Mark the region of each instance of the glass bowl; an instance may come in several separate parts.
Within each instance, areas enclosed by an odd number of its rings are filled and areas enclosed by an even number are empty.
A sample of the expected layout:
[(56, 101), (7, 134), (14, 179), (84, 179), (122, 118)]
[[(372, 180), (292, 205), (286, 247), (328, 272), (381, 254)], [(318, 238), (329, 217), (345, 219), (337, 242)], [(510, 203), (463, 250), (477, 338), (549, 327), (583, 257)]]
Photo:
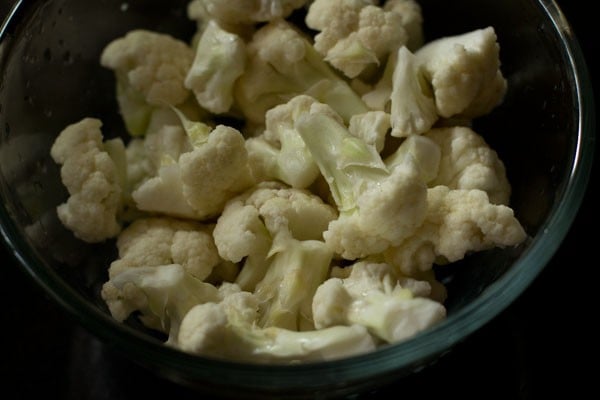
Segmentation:
[(577, 213), (585, 191), (592, 163), (595, 122), (591, 85), (578, 43), (557, 4), (549, 0), (467, 0), (461, 1), (421, 0), (427, 40), (492, 25), (500, 41), (502, 67), (509, 89), (504, 103), (488, 116), (475, 120), (474, 129), (482, 134), (505, 162), (513, 190), (511, 205), (530, 238), (517, 248), (479, 252), (452, 266), (437, 270), (449, 290), (447, 320), (403, 343), (387, 346), (368, 354), (337, 361), (285, 366), (251, 365), (192, 356), (162, 345), (161, 341), (135, 326), (114, 322), (99, 294), (108, 263), (115, 257), (114, 243), (90, 246), (77, 240), (59, 223), (54, 209), (67, 198), (57, 168), (48, 153), (56, 134), (68, 124), (87, 116), (103, 118), (106, 133), (123, 129), (115, 101), (111, 74), (99, 66), (99, 54), (107, 42), (134, 28), (146, 28), (188, 39), (195, 29), (183, 12), (186, 1), (138, 1), (17, 0), (0, 29), (0, 216), (2, 236), (18, 263), (79, 323), (110, 346), (158, 374), (202, 391), (238, 398), (328, 398), (361, 392), (399, 379), (429, 365), (503, 311), (529, 286), (558, 249)]

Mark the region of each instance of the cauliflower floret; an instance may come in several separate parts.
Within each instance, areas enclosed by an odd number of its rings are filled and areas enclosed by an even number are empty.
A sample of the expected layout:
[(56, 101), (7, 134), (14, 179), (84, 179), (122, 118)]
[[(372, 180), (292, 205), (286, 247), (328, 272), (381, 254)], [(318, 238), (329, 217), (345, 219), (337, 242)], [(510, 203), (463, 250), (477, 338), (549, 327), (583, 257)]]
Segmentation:
[(222, 261), (219, 255), (212, 236), (212, 226), (192, 221), (186, 221), (169, 218), (150, 217), (138, 219), (121, 232), (117, 239), (117, 246), (119, 253), (119, 258), (111, 263), (109, 270), (109, 275), (111, 279), (129, 269), (144, 267), (154, 267), (162, 265), (177, 264), (181, 265), (186, 272), (198, 279), (203, 280), (207, 278), (215, 267)]
[(51, 148), (51, 155), (55, 162), (61, 165), (61, 178), (70, 195), (66, 203), (59, 205), (57, 209), (58, 216), (62, 223), (80, 239), (89, 243), (100, 242), (118, 235), (121, 230), (121, 224), (119, 220), (119, 214), (123, 207), (122, 189), (119, 180), (120, 171), (103, 143), (103, 136), (101, 131), (102, 123), (99, 119), (85, 118), (79, 122), (69, 125), (59, 134)]
[(496, 152), (487, 144), (483, 138), (471, 129), (466, 127), (451, 127), (432, 130), (423, 135), (437, 143), (441, 150), (441, 158), (437, 176), (427, 184), (431, 187), (443, 185), (453, 189), (479, 189), (486, 192), (491, 203), (508, 205), (511, 192), (511, 187), (507, 177), (504, 165)]
[(102, 286), (101, 296), (109, 308), (112, 316), (118, 321), (122, 322), (134, 312), (139, 312), (138, 316), (142, 323), (149, 328), (168, 334), (167, 344), (176, 346), (181, 322), (190, 309), (199, 304), (221, 301), (221, 295), (216, 287), (200, 280), (186, 272), (185, 268), (178, 264), (170, 264), (151, 267), (130, 268), (113, 277)]
[(485, 191), (476, 189), (468, 190), (460, 189), (452, 190), (444, 186), (437, 186), (427, 191), (427, 213), (424, 223), (409, 237), (399, 244), (388, 249), (385, 255), (386, 260), (397, 268), (401, 274), (410, 276), (429, 270), (440, 257), (448, 262), (454, 262), (462, 259), (468, 253), (498, 247), (516, 246), (526, 239), (526, 232), (515, 217), (512, 209), (506, 206), (491, 204)]
[(399, 12), (388, 12), (366, 0), (316, 0), (311, 3), (306, 19), (306, 23), (310, 28), (320, 31), (315, 37), (315, 48), (331, 65), (340, 70), (349, 78), (355, 78), (369, 67), (381, 65), (390, 53), (406, 43), (407, 37), (403, 24), (403, 18)]
[(145, 181), (133, 192), (132, 196), (140, 210), (165, 214), (177, 217), (202, 220), (219, 215), (228, 200), (252, 185), (254, 181), (248, 162), (248, 158), (244, 136), (237, 130), (224, 125), (219, 125), (213, 129), (204, 123), (188, 121), (183, 114), (179, 113), (192, 150), (181, 154), (176, 160), (163, 156), (157, 175)]
[(310, 306), (307, 302), (320, 282), (327, 276), (333, 254), (321, 240), (328, 223), (336, 217), (336, 211), (316, 196), (305, 190), (290, 188), (274, 183), (264, 183), (231, 200), (217, 221), (213, 234), (220, 256), (233, 262), (239, 262), (244, 258), (244, 263), (236, 282), (243, 290), (253, 290), (262, 302), (260, 325), (265, 326), (275, 326), (297, 329), (311, 325)]
[(413, 53), (403, 45), (390, 59), (382, 77), (371, 92), (363, 95), (363, 99), (370, 107), (380, 110), (386, 110), (390, 101), (392, 124), (392, 135), (400, 137), (427, 132), (439, 118), (456, 118), (471, 119), (487, 114), (503, 100), (506, 89), (506, 81), (500, 69), (499, 46), (495, 32), (492, 26), (460, 35), (446, 37), (427, 43)]
[(298, 95), (285, 104), (277, 106), (267, 112), (266, 117), (266, 129), (261, 135), (247, 139), (246, 144), (251, 168), (256, 179), (261, 181), (278, 180), (297, 188), (306, 188), (312, 184), (319, 175), (319, 170), (303, 141), (295, 128), (295, 121), (298, 116), (314, 107), (322, 107), (324, 112), (329, 112), (339, 118), (331, 108), (320, 103), (312, 97), (304, 95)]
[(221, 29), (215, 21), (211, 20), (203, 31), (198, 43), (194, 62), (185, 79), (185, 87), (193, 91), (199, 104), (207, 110), (214, 113), (219, 114), (229, 111), (233, 103), (233, 89), (235, 81), (242, 75), (245, 67), (246, 57), (244, 41), (239, 36)]
[[(397, 137), (402, 137), (426, 132), (432, 127), (439, 117), (434, 100), (424, 79), (420, 79), (419, 65), (416, 57), (405, 47), (401, 47), (397, 53), (392, 78), (392, 90), (390, 96), (390, 109), (392, 130), (391, 135)], [(378, 96), (386, 94), (385, 90), (379, 89), (380, 93), (376, 91), (369, 95), (372, 101), (376, 101)]]
[(308, 38), (286, 21), (278, 20), (261, 27), (248, 45), (248, 64), (246, 70), (237, 82), (234, 95), (245, 118), (251, 123), (264, 124), (266, 112), (276, 106), (284, 103), (301, 94), (309, 95), (321, 102), (329, 105), (347, 121), (354, 115), (369, 111), (358, 95), (353, 91), (349, 84), (336, 74), (315, 50)]
[(194, 52), (186, 43), (167, 35), (145, 30), (132, 30), (124, 36), (113, 41), (106, 46), (101, 55), (101, 65), (115, 72), (117, 83), (117, 98), (122, 116), (130, 134), (137, 136), (145, 134), (154, 107), (167, 105), (174, 106), (184, 103), (191, 93), (184, 85), (184, 81), (194, 59)]
[(230, 0), (226, 1), (218, 0), (193, 0), (188, 5), (188, 15), (191, 19), (208, 21), (212, 19), (225, 26), (234, 26), (240, 24), (252, 24), (286, 18), (295, 10), (302, 7), (310, 1), (306, 0)]
[(407, 34), (407, 40), (405, 45), (410, 51), (415, 51), (424, 44), (423, 17), (421, 7), (417, 1), (413, 0), (386, 0), (383, 9), (389, 12), (394, 12), (400, 15), (402, 19), (402, 24)]
[(351, 135), (346, 128), (335, 119), (323, 113), (306, 113), (298, 119), (297, 128), (330, 187), (331, 192), (339, 211), (339, 217), (330, 223), (324, 235), (325, 241), (338, 254), (347, 259), (355, 259), (382, 252), (389, 246), (399, 243), (411, 234), (421, 223), (425, 215), (426, 207), (426, 185), (416, 164), (407, 156), (403, 162), (398, 162), (389, 170), (374, 147)]
[(428, 43), (417, 51), (415, 55), (427, 81), (431, 83), (436, 106), (439, 116), (447, 118), (458, 115), (469, 118), (474, 118), (488, 113), (503, 100), (507, 85), (500, 69), (499, 46), (493, 26), (459, 35), (442, 38)]
[(313, 314), (316, 328), (321, 329), (333, 326), (358, 324), (364, 326), (375, 336), (388, 343), (396, 343), (407, 339), (443, 320), (447, 313), (442, 304), (424, 297), (417, 297), (415, 292), (428, 295), (431, 290), (427, 282), (419, 282), (409, 278), (398, 279), (389, 265), (376, 263), (360, 262), (353, 265), (349, 276), (343, 279), (337, 278), (329, 279), (319, 286), (313, 299)]
[(369, 352), (375, 349), (375, 341), (364, 327), (356, 325), (352, 326), (337, 326), (315, 331), (299, 332), (276, 327), (260, 328), (256, 323), (260, 301), (250, 292), (237, 292), (225, 297), (221, 302), (207, 303), (193, 307), (184, 318), (179, 331), (178, 344), (182, 350), (195, 354), (256, 363), (274, 362), (295, 363), (302, 361), (319, 361), (336, 359)]

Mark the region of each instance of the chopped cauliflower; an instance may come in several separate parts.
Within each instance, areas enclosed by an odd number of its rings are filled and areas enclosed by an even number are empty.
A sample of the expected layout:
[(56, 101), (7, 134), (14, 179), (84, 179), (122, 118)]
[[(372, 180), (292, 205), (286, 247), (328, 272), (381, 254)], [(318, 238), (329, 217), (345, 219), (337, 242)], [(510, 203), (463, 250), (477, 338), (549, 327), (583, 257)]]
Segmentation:
[(360, 262), (351, 266), (351, 273), (346, 279), (330, 278), (318, 287), (313, 300), (313, 314), (316, 327), (320, 329), (335, 326), (351, 325), (355, 324), (365, 326), (375, 336), (388, 343), (394, 343), (405, 340), (426, 329), (445, 318), (446, 311), (443, 305), (426, 297), (418, 296), (417, 294), (428, 295), (431, 289), (427, 282), (418, 282), (409, 278), (398, 279), (390, 266), (383, 264)]
[(417, 0), (188, 0), (186, 12), (194, 30), (187, 39), (147, 29), (135, 29), (109, 42), (100, 54), (100, 65), (113, 72), (118, 112), (125, 127), (111, 132), (117, 139), (104, 140), (99, 119), (86, 118), (63, 129), (50, 150), (70, 197), (56, 209), (60, 221), (81, 240), (92, 243), (115, 239), (118, 256), (111, 260), (100, 294), (115, 321), (140, 322), (174, 348), (193, 354), (243, 362), (290, 364), (338, 359), (370, 352), (386, 344), (408, 340), (445, 319), (447, 290), (440, 274), (444, 264), (456, 262), (474, 252), (520, 245), (528, 235), (510, 206), (511, 188), (501, 156), (470, 126), (474, 119), (490, 112), (502, 102), (508, 84), (501, 71), (499, 43), (493, 26), (425, 42), (422, 8)]
[(123, 37), (116, 39), (107, 45), (102, 52), (100, 60), (101, 65), (115, 72), (117, 83), (117, 98), (124, 121), (129, 132), (135, 136), (143, 135), (147, 128), (154, 106), (174, 106), (184, 103), (191, 93), (183, 84), (194, 59), (194, 52), (186, 43), (167, 35), (145, 30), (132, 30)]
[(325, 240), (336, 253), (347, 259), (355, 259), (378, 253), (410, 236), (416, 227), (420, 225), (425, 215), (426, 205), (426, 186), (415, 163), (408, 156), (403, 162), (399, 162), (389, 170), (374, 147), (350, 134), (345, 126), (334, 118), (324, 113), (304, 114), (297, 124), (297, 128), (329, 185), (339, 211), (339, 217), (330, 223), (324, 235)]
[(242, 289), (255, 292), (263, 304), (261, 326), (275, 326), (297, 329), (311, 325), (309, 300), (319, 284), (328, 275), (333, 253), (321, 240), (328, 223), (336, 217), (336, 211), (313, 194), (305, 190), (290, 188), (274, 183), (260, 185), (230, 201), (217, 221), (213, 235), (221, 258), (234, 262), (245, 261), (236, 282)]
[(500, 69), (499, 46), (494, 28), (488, 27), (460, 35), (441, 38), (428, 43), (416, 51), (415, 55), (426, 79), (431, 84), (438, 114), (442, 117), (448, 118), (457, 115), (472, 118), (487, 114), (503, 100), (507, 85), (506, 81)]
[(162, 162), (156, 175), (142, 182), (131, 195), (140, 210), (165, 214), (177, 217), (202, 220), (216, 216), (220, 213), (228, 200), (252, 185), (254, 181), (249, 165), (245, 139), (239, 131), (229, 126), (219, 125), (213, 129), (204, 123), (188, 121), (180, 114), (192, 150), (182, 153), (176, 158), (162, 157)]
[(190, 221), (161, 217), (149, 217), (136, 220), (120, 233), (117, 239), (117, 246), (119, 253), (119, 258), (111, 263), (108, 274), (112, 278), (131, 268), (152, 267), (163, 265), (178, 264), (182, 266), (186, 272), (200, 280), (206, 279), (221, 261), (212, 236), (213, 226)]
[(348, 129), (351, 134), (363, 140), (368, 144), (373, 146), (380, 153), (383, 151), (388, 134), (391, 127), (391, 121), (390, 116), (388, 113), (381, 111), (370, 111), (366, 113), (355, 115), (350, 119)]
[(498, 155), (485, 141), (483, 137), (479, 135), (470, 128), (464, 127), (451, 127), (432, 130), (423, 135), (439, 145), (441, 153), (440, 163), (437, 176), (429, 182), (430, 186), (444, 185), (452, 189), (479, 189), (486, 192), (491, 203), (508, 205), (511, 192), (511, 187), (507, 177), (504, 165)]
[(376, 349), (376, 343), (365, 327), (359, 325), (347, 326), (336, 326), (324, 329), (300, 332), (276, 327), (261, 328), (256, 324), (260, 302), (252, 293), (240, 291), (224, 297), (221, 302), (210, 302), (195, 306), (186, 314), (179, 329), (178, 342), (183, 350), (194, 354), (255, 363), (273, 362), (286, 364), (310, 361), (332, 360), (368, 352)]
[(388, 12), (392, 11), (400, 15), (402, 19), (402, 24), (407, 34), (407, 40), (405, 45), (410, 51), (415, 51), (425, 43), (423, 28), (423, 18), (421, 6), (416, 0), (384, 0), (383, 9)]
[(217, 288), (192, 276), (180, 264), (170, 264), (151, 267), (141, 267), (128, 269), (113, 277), (102, 286), (101, 295), (108, 306), (112, 316), (118, 321), (123, 321), (135, 312), (139, 313), (139, 318), (146, 326), (169, 335), (167, 344), (176, 346), (180, 325), (188, 311), (196, 305), (220, 300), (221, 296)]
[(349, 84), (330, 67), (315, 50), (308, 37), (284, 20), (278, 20), (261, 27), (254, 35), (248, 46), (248, 62), (246, 70), (237, 82), (234, 95), (244, 117), (249, 121), (256, 124), (264, 124), (266, 112), (275, 106), (285, 103), (300, 94), (309, 95), (321, 102), (329, 105), (347, 121), (354, 115), (370, 111), (358, 95), (353, 91)]
[(390, 247), (386, 252), (386, 260), (397, 268), (401, 274), (411, 276), (418, 272), (431, 269), (434, 263), (441, 258), (447, 262), (453, 262), (463, 259), (468, 253), (490, 249), (494, 247), (505, 247), (518, 245), (526, 239), (526, 233), (515, 216), (513, 210), (507, 206), (491, 204), (485, 191), (477, 189), (450, 189), (445, 186), (437, 186), (427, 190), (427, 213), (423, 223), (413, 234), (398, 245)]
[(101, 242), (117, 236), (121, 230), (121, 223), (119, 219), (119, 214), (123, 206), (122, 188), (119, 182), (119, 171), (115, 162), (107, 151), (101, 130), (102, 124), (101, 120), (90, 118), (84, 119), (68, 126), (59, 134), (51, 148), (51, 155), (55, 162), (61, 165), (61, 178), (70, 195), (66, 203), (59, 205), (57, 209), (58, 216), (62, 223), (80, 239), (89, 243)]
[(295, 121), (300, 115), (314, 107), (320, 107), (325, 112), (329, 112), (333, 115), (338, 116), (331, 108), (320, 103), (312, 97), (305, 95), (298, 95), (286, 103), (273, 108), (266, 112), (266, 126), (264, 131), (261, 135), (247, 139), (246, 143), (250, 165), (254, 176), (260, 181), (278, 180), (297, 188), (307, 188), (319, 177), (319, 169), (295, 127)]
[(266, 22), (287, 17), (295, 10), (302, 7), (310, 1), (306, 0), (230, 0), (226, 1), (220, 0), (191, 0), (188, 5), (188, 15), (191, 19), (203, 21), (212, 20), (216, 21), (224, 26), (230, 26), (255, 24), (261, 22)]
[(392, 11), (388, 12), (366, 0), (315, 0), (311, 4), (306, 17), (306, 23), (310, 28), (320, 31), (315, 37), (315, 48), (331, 65), (340, 70), (349, 78), (355, 78), (371, 66), (379, 66), (390, 53), (406, 43), (407, 37), (403, 24), (403, 19), (400, 14)]
[(211, 19), (202, 33), (197, 46), (194, 62), (186, 76), (184, 83), (185, 87), (193, 91), (198, 102), (205, 109), (216, 114), (228, 113), (233, 104), (233, 89), (235, 82), (244, 71), (246, 59), (245, 43), (238, 35), (225, 31)]

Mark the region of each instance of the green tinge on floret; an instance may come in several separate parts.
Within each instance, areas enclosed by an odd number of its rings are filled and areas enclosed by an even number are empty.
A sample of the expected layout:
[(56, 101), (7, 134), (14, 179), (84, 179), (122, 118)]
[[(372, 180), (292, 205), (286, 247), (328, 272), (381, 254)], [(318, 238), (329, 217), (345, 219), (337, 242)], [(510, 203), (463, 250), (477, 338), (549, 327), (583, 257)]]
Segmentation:
[(297, 130), (303, 138), (331, 190), (332, 195), (340, 212), (339, 218), (331, 222), (324, 236), (327, 243), (341, 256), (348, 259), (354, 259), (382, 252), (389, 246), (399, 242), (411, 234), (422, 222), (426, 209), (426, 186), (417, 162), (411, 157), (404, 158), (388, 168), (375, 148), (359, 138), (352, 136), (346, 128), (332, 117), (321, 113), (303, 115), (297, 122)]
[(183, 350), (194, 354), (255, 363), (294, 363), (302, 361), (317, 361), (337, 359), (375, 350), (376, 342), (365, 327), (359, 325), (345, 326), (334, 326), (318, 330), (304, 331), (297, 331), (276, 327), (261, 328), (256, 324), (260, 302), (253, 293), (246, 292), (237, 292), (225, 296), (221, 302), (210, 302), (193, 307), (185, 317), (181, 325), (178, 342)]

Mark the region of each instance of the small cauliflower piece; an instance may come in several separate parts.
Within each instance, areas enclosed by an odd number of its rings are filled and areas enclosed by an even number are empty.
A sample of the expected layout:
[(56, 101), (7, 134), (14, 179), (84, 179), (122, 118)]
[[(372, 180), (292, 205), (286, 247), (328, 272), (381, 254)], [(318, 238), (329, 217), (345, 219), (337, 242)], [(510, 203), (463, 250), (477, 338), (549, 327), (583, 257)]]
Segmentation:
[(446, 316), (446, 311), (443, 305), (428, 298), (415, 296), (414, 290), (428, 296), (430, 290), (428, 282), (419, 282), (409, 278), (397, 279), (390, 265), (365, 262), (353, 264), (351, 274), (345, 279), (335, 278), (329, 279), (319, 286), (313, 300), (313, 313), (315, 325), (318, 329), (342, 325), (363, 325), (375, 336), (388, 343), (396, 343), (407, 339), (443, 320)]
[(415, 51), (425, 43), (423, 28), (423, 18), (421, 6), (416, 0), (386, 0), (383, 5), (383, 9), (388, 12), (394, 12), (400, 15), (402, 19), (402, 24), (407, 34), (407, 40), (405, 45), (410, 51)]
[(391, 169), (405, 162), (409, 158), (414, 164), (419, 173), (421, 179), (431, 187), (434, 181), (440, 173), (441, 165), (442, 151), (439, 145), (434, 141), (428, 137), (419, 135), (411, 135), (403, 140), (402, 144), (389, 156), (384, 160), (387, 167)]
[(459, 35), (441, 38), (428, 43), (414, 53), (422, 70), (426, 80), (431, 83), (436, 106), (438, 113), (441, 117), (448, 118), (456, 115), (468, 118), (474, 118), (488, 113), (502, 102), (507, 86), (506, 80), (503, 76), (500, 69), (499, 46), (493, 26)]
[(492, 26), (460, 35), (444, 37), (427, 43), (413, 53), (403, 46), (390, 61), (382, 78), (372, 91), (363, 96), (364, 101), (375, 109), (386, 109), (388, 100), (391, 102), (392, 136), (400, 137), (427, 132), (439, 118), (455, 118), (472, 119), (486, 114), (502, 102), (506, 91), (506, 81), (500, 69), (499, 46), (495, 32)]
[(257, 180), (261, 181), (278, 180), (296, 188), (307, 188), (314, 182), (319, 175), (319, 170), (302, 139), (295, 128), (295, 121), (298, 116), (314, 107), (323, 109), (323, 112), (329, 112), (333, 115), (337, 115), (331, 108), (306, 95), (298, 95), (286, 103), (275, 107), (266, 112), (266, 129), (260, 136), (247, 138), (246, 145), (248, 151), (249, 163)]
[[(73, 232), (76, 237), (86, 242), (92, 243), (101, 242), (117, 236), (121, 230), (121, 222), (118, 217), (123, 207), (123, 191), (120, 180), (125, 172), (121, 171), (109, 153), (107, 146), (103, 141), (102, 124), (100, 120), (92, 118), (85, 118), (80, 121), (66, 127), (58, 136), (52, 146), (50, 152), (54, 161), (61, 166), (61, 179), (69, 194), (68, 200), (57, 207), (57, 214), (63, 225)], [(122, 148), (124, 153), (124, 145), (120, 142)]]
[(390, 96), (390, 109), (392, 130), (391, 135), (397, 137), (405, 137), (414, 134), (420, 134), (429, 130), (439, 118), (435, 103), (426, 81), (422, 79), (417, 59), (406, 47), (401, 47), (398, 51), (395, 61), (396, 62), (392, 77), (392, 90)]
[(381, 153), (384, 147), (387, 135), (391, 127), (390, 115), (388, 113), (381, 111), (370, 111), (366, 113), (355, 115), (350, 119), (348, 129), (351, 134), (363, 140), (368, 144), (374, 146), (377, 152)]
[(308, 0), (230, 0), (226, 1), (218, 0), (192, 0), (188, 5), (188, 15), (191, 19), (203, 21), (214, 20), (223, 26), (250, 25), (258, 23), (287, 18), (292, 12), (308, 3)]
[(398, 269), (401, 274), (411, 276), (431, 269), (434, 263), (442, 259), (447, 262), (454, 262), (462, 259), (469, 253), (499, 247), (516, 246), (526, 239), (527, 234), (516, 218), (512, 209), (506, 206), (492, 204), (484, 191), (476, 189), (469, 190), (463, 189), (452, 190), (445, 186), (437, 186), (427, 190), (427, 212), (424, 223), (409, 237), (399, 244), (391, 247), (385, 252), (385, 260)]
[(220, 258), (212, 236), (212, 226), (202, 224), (197, 222), (158, 217), (139, 218), (123, 230), (117, 239), (117, 246), (119, 253), (119, 258), (111, 263), (109, 270), (109, 275), (111, 279), (129, 269), (145, 267), (156, 267), (161, 265), (180, 264), (186, 272), (198, 279), (203, 280), (209, 276), (214, 268), (222, 262)]
[(245, 42), (237, 35), (223, 30), (214, 20), (210, 20), (202, 33), (197, 46), (194, 62), (187, 75), (184, 82), (186, 88), (192, 90), (199, 104), (207, 110), (216, 114), (228, 113), (233, 103), (233, 89), (235, 81), (241, 76), (244, 70), (246, 61)]
[(221, 258), (234, 262), (245, 261), (236, 282), (243, 290), (254, 291), (261, 302), (260, 326), (277, 326), (297, 330), (312, 324), (309, 300), (317, 287), (327, 276), (333, 255), (332, 251), (322, 242), (322, 235), (329, 222), (337, 216), (335, 210), (310, 192), (273, 183), (259, 185), (230, 201), (217, 221), (213, 234)]
[(276, 327), (261, 328), (256, 324), (260, 302), (251, 292), (238, 292), (226, 296), (222, 301), (197, 305), (190, 310), (182, 321), (177, 342), (182, 350), (193, 354), (254, 363), (283, 363), (287, 364), (300, 362), (332, 360), (368, 352), (376, 348), (375, 340), (363, 326), (337, 326), (319, 330), (299, 332)]
[(284, 103), (301, 94), (309, 95), (321, 102), (329, 105), (347, 122), (353, 115), (370, 111), (360, 98), (345, 81), (332, 70), (312, 46), (308, 38), (284, 20), (278, 20), (261, 27), (254, 35), (247, 47), (249, 60), (245, 73), (237, 80), (234, 96), (244, 116), (250, 122), (264, 125), (266, 112), (276, 106)]
[(403, 19), (400, 13), (386, 11), (366, 0), (315, 0), (311, 4), (306, 17), (306, 23), (308, 27), (320, 31), (315, 37), (315, 48), (331, 65), (340, 70), (349, 78), (354, 78), (358, 76), (369, 67), (376, 67), (383, 63), (390, 53), (406, 43), (407, 35), (403, 25)]
[(484, 138), (468, 127), (450, 127), (431, 130), (424, 135), (439, 145), (441, 152), (439, 171), (436, 178), (429, 182), (430, 186), (444, 185), (452, 189), (479, 189), (486, 192), (491, 203), (508, 205), (511, 192), (511, 187), (507, 177), (504, 165), (496, 152), (485, 142)]
[(134, 312), (139, 312), (139, 318), (146, 327), (168, 334), (167, 344), (177, 346), (178, 333), (181, 322), (190, 309), (199, 304), (218, 301), (222, 298), (218, 289), (211, 284), (203, 282), (186, 272), (185, 268), (178, 264), (172, 264), (149, 267), (130, 268), (113, 277), (102, 286), (101, 296), (109, 308), (112, 316), (118, 321), (122, 322)]
[(374, 147), (351, 135), (346, 128), (335, 119), (323, 113), (302, 114), (295, 126), (305, 142), (328, 184), (339, 211), (339, 217), (330, 223), (324, 237), (327, 244), (338, 254), (347, 259), (355, 259), (383, 252), (387, 247), (397, 244), (411, 235), (424, 219), (426, 208), (426, 186), (415, 163), (408, 157), (402, 162), (398, 162), (389, 170)]
[(133, 192), (132, 196), (140, 210), (164, 214), (176, 217), (203, 220), (219, 215), (228, 200), (251, 186), (254, 182), (248, 161), (245, 139), (238, 130), (224, 125), (218, 125), (213, 129), (204, 123), (189, 121), (181, 112), (179, 114), (192, 150), (183, 153), (176, 159), (164, 157), (156, 175), (146, 180)]
[(186, 43), (167, 35), (145, 30), (134, 30), (129, 32), (123, 37), (115, 39), (105, 47), (101, 55), (100, 62), (102, 66), (115, 72), (117, 84), (117, 98), (121, 113), (128, 131), (132, 136), (139, 136), (145, 134), (154, 108), (158, 106), (174, 106), (184, 103), (191, 93), (183, 84), (194, 59), (194, 52)]

